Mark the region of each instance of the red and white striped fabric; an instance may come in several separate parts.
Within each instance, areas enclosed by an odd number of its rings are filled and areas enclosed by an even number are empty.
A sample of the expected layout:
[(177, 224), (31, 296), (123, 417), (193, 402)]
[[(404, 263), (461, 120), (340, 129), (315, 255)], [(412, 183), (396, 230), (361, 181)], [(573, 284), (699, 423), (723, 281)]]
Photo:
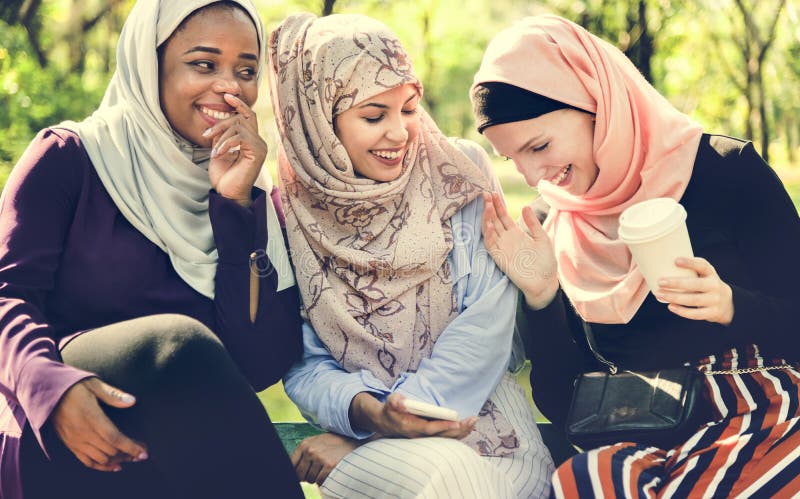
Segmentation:
[[(670, 497), (793, 497), (800, 494), (800, 375), (796, 368), (736, 374), (717, 374), (706, 376), (706, 390), (718, 415), (717, 419), (704, 425), (684, 444), (669, 451), (627, 442), (604, 447), (579, 454), (560, 466), (553, 478), (553, 495), (560, 498), (621, 497), (665, 498)], [(700, 365), (703, 371), (739, 369), (783, 364), (781, 360), (765, 363), (754, 345), (745, 352), (730, 351), (721, 358), (708, 357)]]

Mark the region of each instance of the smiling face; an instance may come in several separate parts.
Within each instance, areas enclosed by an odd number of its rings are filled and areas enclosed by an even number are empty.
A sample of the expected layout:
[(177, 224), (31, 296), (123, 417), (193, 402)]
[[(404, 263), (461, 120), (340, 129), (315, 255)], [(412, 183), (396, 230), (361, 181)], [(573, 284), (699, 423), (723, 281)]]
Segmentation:
[(485, 129), (483, 133), (493, 146), (497, 154), (513, 160), (516, 167), (531, 187), (537, 187), (540, 182), (548, 182), (573, 195), (580, 196), (586, 194), (597, 178), (599, 171), (593, 156), (594, 118), (592, 114), (572, 109), (559, 109), (528, 120), (507, 123), (491, 126)]
[(195, 14), (176, 30), (160, 48), (159, 67), (159, 88), (161, 109), (174, 130), (186, 139), (199, 146), (211, 147), (211, 140), (201, 136), (205, 130), (220, 120), (230, 117), (235, 110), (223, 100), (223, 93), (229, 93), (237, 96), (250, 106), (256, 101), (258, 90), (257, 80), (259, 47), (256, 29), (248, 14), (240, 9), (223, 6), (212, 6)]
[(344, 146), (358, 175), (380, 182), (386, 182), (398, 178), (402, 172), (403, 161), (408, 149), (418, 135), (420, 124), (420, 119), (417, 110), (420, 97), (416, 87), (411, 84), (405, 84), (379, 94), (339, 114), (335, 119), (334, 128), (337, 136)]

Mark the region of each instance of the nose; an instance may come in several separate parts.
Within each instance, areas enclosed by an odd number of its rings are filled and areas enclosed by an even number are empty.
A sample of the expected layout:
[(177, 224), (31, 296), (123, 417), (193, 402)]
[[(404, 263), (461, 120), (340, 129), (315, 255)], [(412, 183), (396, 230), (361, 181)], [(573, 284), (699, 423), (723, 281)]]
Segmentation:
[(222, 76), (213, 83), (212, 88), (215, 92), (220, 93), (228, 93), (236, 96), (240, 95), (242, 90), (240, 85), (236, 78), (234, 78), (232, 74), (228, 76)]
[(522, 159), (516, 158), (512, 158), (513, 161), (518, 172), (523, 175), (528, 185), (535, 188), (538, 185), (539, 181), (545, 178), (547, 169), (540, 162), (535, 159), (530, 157), (527, 157)]
[(407, 141), (409, 136), (408, 125), (401, 115), (388, 120), (388, 128), (386, 134), (386, 138), (393, 143), (403, 144)]

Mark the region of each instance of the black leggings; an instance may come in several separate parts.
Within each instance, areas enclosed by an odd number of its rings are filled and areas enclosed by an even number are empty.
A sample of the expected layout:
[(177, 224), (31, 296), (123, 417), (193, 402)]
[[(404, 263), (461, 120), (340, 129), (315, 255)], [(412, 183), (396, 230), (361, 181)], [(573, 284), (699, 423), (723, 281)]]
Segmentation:
[(24, 430), (21, 445), (21, 472), (25, 499), (89, 498), (284, 498), (303, 497), (298, 481), (282, 445), (261, 403), (218, 339), (200, 322), (182, 315), (157, 315), (118, 323), (85, 333), (69, 343), (61, 352), (64, 363), (95, 373), (104, 381), (137, 396), (136, 404), (130, 409), (115, 409), (104, 405), (107, 414), (126, 435), (147, 445), (150, 458), (144, 462), (123, 464), (121, 472), (101, 472), (87, 468), (66, 448), (48, 423), (43, 429), (43, 436), (51, 461), (46, 459), (29, 427)]

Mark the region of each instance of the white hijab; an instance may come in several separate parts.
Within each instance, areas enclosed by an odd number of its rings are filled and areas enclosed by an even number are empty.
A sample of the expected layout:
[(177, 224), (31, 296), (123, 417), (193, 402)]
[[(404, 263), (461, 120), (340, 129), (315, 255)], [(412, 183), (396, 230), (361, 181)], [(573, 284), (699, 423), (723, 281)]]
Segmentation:
[[(147, 238), (167, 253), (177, 274), (196, 291), (213, 299), (218, 256), (209, 217), (209, 151), (189, 143), (173, 130), (160, 107), (157, 48), (166, 41), (183, 20), (193, 12), (218, 0), (137, 0), (123, 27), (117, 47), (117, 66), (99, 108), (87, 119), (79, 123), (67, 121), (58, 126), (78, 134), (105, 188), (124, 217)], [(258, 183), (267, 193), (268, 242), (266, 252), (278, 274), (278, 291), (293, 286), (294, 280), (276, 213), (270, 195), (272, 183), (265, 168)], [(250, 0), (233, 0), (248, 12), (256, 27), (260, 50), (260, 68), (264, 67), (265, 47), (264, 29), (255, 6)]]

